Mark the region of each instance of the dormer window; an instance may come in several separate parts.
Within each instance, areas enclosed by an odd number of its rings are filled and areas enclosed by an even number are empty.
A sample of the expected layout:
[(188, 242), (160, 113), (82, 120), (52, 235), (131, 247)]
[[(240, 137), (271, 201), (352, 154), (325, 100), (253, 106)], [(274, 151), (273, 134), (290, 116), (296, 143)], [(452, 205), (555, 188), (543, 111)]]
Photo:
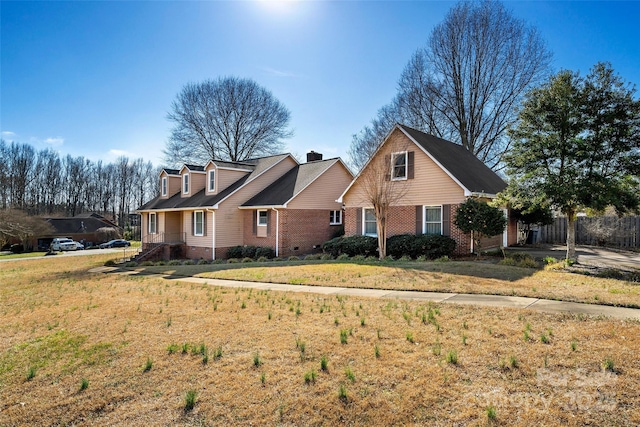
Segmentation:
[(391, 161), (392, 175), (391, 173), (392, 180), (407, 180), (407, 163), (408, 165), (407, 156), (407, 152), (406, 152), (394, 153), (392, 154)]
[(161, 184), (161, 192), (162, 196), (167, 196), (168, 189), (168, 185), (167, 181), (168, 181), (167, 177), (162, 177)]
[(208, 191), (210, 192), (214, 192), (215, 190), (215, 170), (210, 170), (208, 173)]
[(183, 192), (184, 194), (188, 194), (189, 192), (189, 174), (185, 174), (183, 177)]

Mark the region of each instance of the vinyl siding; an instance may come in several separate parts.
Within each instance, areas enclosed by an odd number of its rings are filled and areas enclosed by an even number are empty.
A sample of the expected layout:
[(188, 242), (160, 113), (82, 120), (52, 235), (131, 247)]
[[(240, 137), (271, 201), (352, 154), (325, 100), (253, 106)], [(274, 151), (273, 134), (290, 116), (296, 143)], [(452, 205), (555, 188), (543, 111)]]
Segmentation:
[(223, 190), (250, 172), (235, 171), (237, 170), (216, 169), (216, 188), (218, 193)]
[(183, 229), (186, 234), (186, 246), (205, 247), (211, 247), (213, 240), (212, 234), (213, 226), (213, 216), (212, 212), (206, 212), (205, 236), (193, 236), (193, 213), (197, 210), (201, 210), (200, 208), (188, 211), (183, 211), (182, 221)]
[(323, 209), (328, 211), (333, 210), (340, 210), (342, 206), (336, 200), (342, 193), (352, 180), (352, 176), (340, 162), (336, 162), (316, 180), (291, 201), (287, 206), (288, 209)]
[[(159, 187), (159, 193), (162, 198), (166, 199), (176, 194), (181, 190), (181, 180), (180, 182), (181, 177), (172, 175), (168, 175), (164, 170), (160, 175), (160, 178), (158, 183)], [(162, 197), (162, 178), (167, 176), (167, 195)]]
[[(376, 156), (390, 156), (393, 152), (408, 151), (414, 151), (414, 179), (409, 179), (405, 181), (389, 181), (389, 185), (397, 187), (399, 191), (407, 191), (397, 205), (436, 205), (460, 203), (465, 200), (464, 190), (426, 154), (400, 131), (396, 130), (389, 138), (384, 146)], [(371, 204), (367, 201), (362, 185), (362, 181), (358, 179), (343, 198), (346, 207), (357, 207)]]
[(287, 157), (256, 179), (247, 184), (242, 188), (220, 204), (219, 208), (216, 213), (216, 247), (219, 248), (229, 247), (243, 244), (243, 212), (238, 207), (261, 191), (297, 164), (291, 157)]

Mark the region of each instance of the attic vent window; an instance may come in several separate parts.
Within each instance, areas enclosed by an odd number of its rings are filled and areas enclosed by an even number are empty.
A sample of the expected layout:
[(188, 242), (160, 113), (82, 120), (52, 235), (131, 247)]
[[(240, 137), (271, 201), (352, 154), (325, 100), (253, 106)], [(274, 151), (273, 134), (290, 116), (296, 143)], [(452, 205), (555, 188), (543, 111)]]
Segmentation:
[(167, 177), (163, 177), (162, 180), (161, 186), (162, 190), (162, 196), (166, 196), (168, 191), (167, 184)]
[(394, 153), (391, 158), (392, 164), (392, 180), (407, 180), (407, 152), (406, 152)]
[(209, 176), (208, 183), (208, 191), (210, 192), (214, 192), (215, 190), (215, 170), (210, 170), (209, 173), (208, 178)]

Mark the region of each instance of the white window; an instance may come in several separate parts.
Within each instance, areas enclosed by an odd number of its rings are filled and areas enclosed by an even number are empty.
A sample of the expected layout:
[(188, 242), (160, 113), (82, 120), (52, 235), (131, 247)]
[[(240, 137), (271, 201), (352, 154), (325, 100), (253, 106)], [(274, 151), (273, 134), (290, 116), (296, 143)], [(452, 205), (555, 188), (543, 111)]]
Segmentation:
[(195, 211), (194, 214), (194, 235), (197, 236), (203, 236), (204, 234), (204, 212), (202, 211)]
[(157, 230), (157, 220), (156, 213), (150, 213), (149, 215), (149, 219), (148, 230), (149, 234), (156, 234)]
[(393, 153), (391, 157), (392, 166), (392, 172), (391, 176), (393, 180), (403, 180), (407, 179), (407, 152), (403, 152), (399, 153)]
[(189, 192), (189, 174), (185, 174), (183, 177), (183, 192), (184, 194), (188, 194)]
[(377, 235), (376, 217), (375, 214), (374, 209), (368, 208), (370, 209), (363, 209), (363, 234), (369, 236), (376, 237)]
[(210, 170), (208, 174), (208, 191), (210, 192), (214, 192), (215, 190), (215, 170)]
[(424, 234), (442, 234), (442, 206), (424, 206)]
[(267, 211), (265, 210), (258, 210), (257, 213), (257, 225), (260, 226), (266, 226), (268, 221)]
[(338, 225), (342, 224), (342, 211), (340, 210), (332, 210), (334, 211), (330, 211), (330, 225)]
[(163, 177), (162, 179), (161, 186), (162, 196), (166, 196), (168, 191), (167, 184), (167, 177)]

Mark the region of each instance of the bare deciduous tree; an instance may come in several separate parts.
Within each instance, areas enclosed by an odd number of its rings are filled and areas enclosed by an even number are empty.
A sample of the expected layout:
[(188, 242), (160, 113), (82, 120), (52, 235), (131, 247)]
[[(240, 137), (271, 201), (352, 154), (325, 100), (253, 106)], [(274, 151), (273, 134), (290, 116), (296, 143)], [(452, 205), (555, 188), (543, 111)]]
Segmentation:
[[(397, 121), (462, 145), (493, 169), (501, 169), (503, 153), (508, 149), (509, 141), (506, 131), (516, 120), (517, 108), (526, 92), (547, 77), (551, 55), (535, 28), (516, 18), (498, 1), (487, 0), (478, 3), (461, 1), (451, 9), (445, 20), (434, 28), (425, 47), (417, 50), (405, 68), (399, 82), (398, 94), (386, 109), (382, 109), (378, 119), (374, 119), (371, 128), (375, 129), (378, 122), (388, 126), (390, 110)], [(365, 132), (354, 137), (350, 153), (353, 166), (362, 162), (353, 155), (365, 156), (373, 152), (368, 147), (381, 143), (384, 132), (376, 132), (373, 143), (365, 127)]]
[(282, 139), (292, 136), (292, 132), (287, 129), (291, 114), (270, 92), (252, 80), (231, 77), (186, 84), (173, 103), (168, 118), (175, 125), (164, 153), (169, 164), (184, 163), (196, 163), (203, 164), (212, 159), (240, 161), (253, 157), (277, 153), (282, 149)]
[[(372, 157), (370, 162), (366, 164), (362, 170), (359, 178), (363, 201), (368, 205), (372, 207), (375, 214), (376, 222), (376, 231), (378, 242), (378, 254), (380, 259), (384, 259), (386, 255), (387, 229), (387, 222), (389, 215), (390, 208), (398, 203), (406, 194), (408, 190), (408, 182), (406, 179), (402, 180), (393, 180), (394, 168), (394, 160), (391, 155), (380, 152), (377, 156)], [(410, 166), (409, 162), (405, 161), (403, 172), (406, 176), (414, 172), (409, 170)], [(407, 145), (403, 147), (394, 147), (394, 151), (406, 151)]]

